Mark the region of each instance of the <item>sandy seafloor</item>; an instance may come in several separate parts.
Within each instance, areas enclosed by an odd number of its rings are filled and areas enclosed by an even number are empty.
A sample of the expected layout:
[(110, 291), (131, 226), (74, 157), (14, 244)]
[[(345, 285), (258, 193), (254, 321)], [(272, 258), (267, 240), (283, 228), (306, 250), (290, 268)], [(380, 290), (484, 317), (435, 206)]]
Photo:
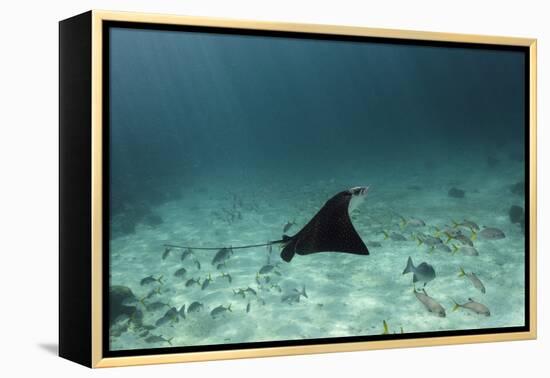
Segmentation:
[[(383, 163), (364, 170), (340, 171), (323, 179), (285, 176), (281, 173), (258, 175), (245, 172), (215, 172), (182, 189), (182, 199), (168, 202), (152, 209), (164, 222), (156, 227), (138, 225), (135, 233), (118, 237), (111, 241), (111, 284), (128, 286), (138, 298), (142, 298), (153, 288), (161, 286), (160, 294), (144, 302), (161, 301), (178, 308), (198, 300), (205, 305), (202, 311), (151, 330), (148, 335), (158, 335), (171, 340), (171, 346), (185, 346), (382, 334), (383, 319), (388, 323), (390, 332), (422, 332), (524, 326), (524, 236), (519, 226), (510, 222), (508, 212), (511, 205), (524, 206), (523, 197), (510, 193), (510, 185), (524, 179), (517, 176), (523, 166), (518, 162), (508, 162), (492, 169), (476, 160), (453, 165), (420, 166), (415, 169), (385, 169)], [(281, 239), (283, 224), (292, 219), (297, 223), (287, 234), (294, 235), (333, 194), (356, 185), (370, 185), (369, 196), (354, 215), (354, 225), (365, 242), (379, 241), (382, 247), (370, 247), (369, 257), (340, 253), (322, 253), (306, 256), (297, 256), (288, 264), (279, 259), (279, 248), (274, 246), (270, 262), (280, 262), (277, 269), (282, 275), (270, 274), (270, 284), (258, 286), (256, 274), (267, 261), (266, 247), (234, 251), (224, 271), (233, 276), (231, 285), (211, 263), (216, 251), (194, 251), (202, 266), (199, 271), (191, 259), (180, 262), (181, 250), (175, 250), (163, 261), (163, 242), (199, 246), (237, 246)], [(502, 240), (474, 240), (479, 257), (433, 251), (411, 239), (417, 231), (434, 235), (434, 226), (443, 227), (465, 218), (481, 226), (497, 227), (507, 235)], [(447, 317), (441, 318), (427, 311), (412, 293), (412, 274), (401, 275), (409, 255), (417, 265), (424, 260), (435, 267), (437, 278), (426, 286), (426, 292), (445, 308)], [(140, 330), (131, 328), (109, 339), (111, 350), (152, 348), (170, 346), (167, 342), (148, 342)], [(452, 311), (453, 299), (463, 304), (469, 297), (488, 306), (492, 315), (488, 317), (462, 309)], [(243, 218), (230, 223), (216, 215), (232, 207), (236, 197)], [(475, 272), (487, 288), (484, 295), (466, 278), (458, 276), (460, 266), (467, 272)], [(281, 303), (282, 295), (306, 287), (308, 296), (293, 304)], [(143, 324), (153, 324), (166, 313), (167, 307), (154, 311), (144, 310)], [(210, 273), (214, 280), (204, 291), (198, 286), (185, 287), (188, 278), (206, 278)], [(401, 227), (400, 216), (420, 218), (428, 224), (423, 228)], [(409, 240), (400, 242), (384, 239), (383, 230), (400, 232)], [(232, 311), (214, 319), (209, 312), (216, 307), (231, 304)], [(140, 285), (141, 278), (162, 275), (164, 284)], [(466, 191), (465, 198), (450, 198), (447, 192), (453, 185)], [(237, 296), (233, 290), (252, 287), (258, 295)], [(174, 277), (174, 272), (182, 266), (188, 269), (185, 279)], [(274, 283), (280, 286), (282, 292), (269, 286)]]

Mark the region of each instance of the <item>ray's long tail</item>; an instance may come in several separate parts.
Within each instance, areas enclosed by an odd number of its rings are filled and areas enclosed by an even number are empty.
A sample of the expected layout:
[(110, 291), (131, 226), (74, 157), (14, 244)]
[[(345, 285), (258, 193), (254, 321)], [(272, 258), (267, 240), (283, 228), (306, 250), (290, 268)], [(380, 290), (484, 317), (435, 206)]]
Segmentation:
[(238, 249), (246, 249), (258, 247), (269, 246), (275, 244), (279, 244), (285, 242), (282, 238), (281, 240), (272, 241), (266, 242), (268, 243), (255, 244), (240, 246), (234, 247), (236, 246), (226, 247), (228, 246), (220, 247), (205, 247), (185, 246), (166, 243), (162, 245), (167, 248), (187, 249), (200, 250), (219, 250), (223, 248), (229, 248), (233, 250)]

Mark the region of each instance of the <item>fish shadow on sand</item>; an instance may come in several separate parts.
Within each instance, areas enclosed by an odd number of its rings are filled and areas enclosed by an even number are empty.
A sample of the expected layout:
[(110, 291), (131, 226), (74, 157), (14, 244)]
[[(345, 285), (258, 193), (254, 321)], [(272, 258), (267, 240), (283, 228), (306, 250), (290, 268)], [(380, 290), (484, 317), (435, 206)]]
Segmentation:
[(49, 353), (57, 356), (59, 353), (58, 348), (58, 344), (56, 343), (40, 343), (36, 345), (43, 350)]

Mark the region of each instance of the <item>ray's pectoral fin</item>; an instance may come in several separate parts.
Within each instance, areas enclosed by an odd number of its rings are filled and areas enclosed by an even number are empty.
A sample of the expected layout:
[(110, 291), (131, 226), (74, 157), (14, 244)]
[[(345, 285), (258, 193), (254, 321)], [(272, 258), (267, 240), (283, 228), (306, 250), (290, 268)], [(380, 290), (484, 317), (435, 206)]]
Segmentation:
[(280, 255), (282, 259), (286, 262), (290, 262), (291, 260), (295, 254), (295, 242), (292, 237), (286, 236), (288, 235), (283, 235), (282, 240), (283, 240), (282, 245), (283, 248)]
[(289, 263), (295, 254), (304, 255), (312, 254), (322, 252), (340, 252), (363, 255), (369, 255), (368, 249), (356, 231), (349, 217), (348, 207), (353, 194), (348, 191), (344, 191), (332, 197), (308, 223), (298, 233), (291, 237), (284, 235), (282, 240), (283, 248), (280, 258)]

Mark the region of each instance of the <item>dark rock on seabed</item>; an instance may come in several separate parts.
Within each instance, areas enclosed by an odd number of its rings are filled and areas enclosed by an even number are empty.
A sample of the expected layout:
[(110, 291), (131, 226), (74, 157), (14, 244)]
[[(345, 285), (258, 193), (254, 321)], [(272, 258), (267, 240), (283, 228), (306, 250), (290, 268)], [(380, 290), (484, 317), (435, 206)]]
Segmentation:
[(450, 189), (448, 193), (449, 197), (458, 198), (464, 198), (465, 194), (465, 191), (454, 187)]

